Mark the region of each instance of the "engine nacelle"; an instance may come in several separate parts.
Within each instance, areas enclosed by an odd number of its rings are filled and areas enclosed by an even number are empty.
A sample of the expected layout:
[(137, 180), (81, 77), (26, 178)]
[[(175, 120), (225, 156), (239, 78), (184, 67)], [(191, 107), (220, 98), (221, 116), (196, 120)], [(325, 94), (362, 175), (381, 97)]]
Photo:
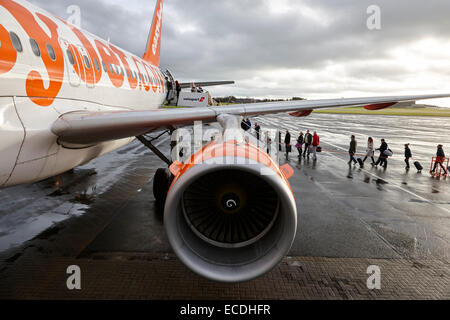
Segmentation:
[(164, 215), (164, 221), (167, 234), (173, 249), (182, 262), (197, 274), (212, 280), (224, 282), (237, 282), (246, 281), (262, 275), (277, 265), (288, 252), (296, 235), (297, 213), (294, 197), (287, 178), (273, 160), (262, 150), (250, 144), (240, 144), (234, 141), (219, 144), (211, 143), (193, 156), (187, 164), (176, 164), (170, 168), (175, 174), (175, 178), (167, 196)]

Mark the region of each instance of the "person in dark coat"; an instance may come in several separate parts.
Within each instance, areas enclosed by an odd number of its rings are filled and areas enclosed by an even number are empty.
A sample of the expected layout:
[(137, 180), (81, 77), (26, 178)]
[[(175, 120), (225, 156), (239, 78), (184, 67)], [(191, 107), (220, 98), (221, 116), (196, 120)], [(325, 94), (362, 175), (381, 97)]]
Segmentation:
[(356, 166), (357, 162), (357, 161), (354, 156), (355, 156), (356, 152), (357, 144), (357, 142), (354, 135), (352, 135), (351, 138), (349, 150), (350, 159), (348, 163), (349, 166), (351, 166), (351, 164), (353, 161)]
[(255, 123), (255, 128), (257, 140), (260, 140), (260, 130), (261, 128), (258, 123)]
[(291, 151), (291, 136), (288, 130), (286, 130), (285, 139), (284, 141), (286, 150), (286, 158), (289, 159), (289, 154)]
[(303, 157), (307, 156), (306, 155), (306, 153), (309, 157), (310, 153), (310, 146), (312, 142), (313, 138), (313, 137), (308, 129), (307, 131), (304, 138), (304, 142), (305, 150), (304, 149)]
[(376, 163), (375, 162), (375, 166), (382, 165), (383, 165), (385, 169), (387, 166), (387, 156), (383, 153), (388, 149), (388, 145), (385, 141), (385, 139), (381, 139), (381, 146), (377, 149), (376, 150), (380, 151), (380, 155)]
[(241, 127), (244, 131), (248, 131), (251, 127), (251, 123), (249, 119), (247, 117), (246, 119), (242, 119), (241, 126)]
[(282, 136), (281, 131), (278, 131), (278, 147), (279, 151), (282, 151)]
[(412, 153), (409, 147), (409, 144), (405, 144), (405, 158), (406, 168), (404, 169), (409, 170), (410, 168), (409, 159), (412, 158)]
[(179, 97), (181, 90), (181, 86), (179, 82), (177, 80), (175, 83), (176, 87), (177, 98), (177, 102), (178, 104)]
[(447, 171), (445, 167), (444, 168), (443, 163), (445, 159), (445, 154), (443, 149), (443, 145), (439, 144), (437, 147), (436, 159), (433, 170), (429, 173), (434, 173), (436, 169), (438, 164), (439, 164), (444, 171), (444, 175), (447, 175)]
[(299, 154), (299, 158), (301, 158), (302, 154), (302, 150), (304, 139), (303, 131), (302, 133), (301, 131), (297, 140), (296, 148), (297, 148)]
[(242, 119), (241, 124), (241, 128), (245, 131), (247, 131), (248, 130), (246, 120), (244, 119)]

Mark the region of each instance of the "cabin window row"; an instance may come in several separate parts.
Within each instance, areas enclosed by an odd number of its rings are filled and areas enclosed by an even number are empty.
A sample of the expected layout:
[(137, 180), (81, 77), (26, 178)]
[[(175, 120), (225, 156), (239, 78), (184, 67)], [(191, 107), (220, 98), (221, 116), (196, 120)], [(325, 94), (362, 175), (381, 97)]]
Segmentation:
[[(122, 66), (118, 66), (110, 63), (107, 67), (107, 64), (103, 61), (101, 62), (104, 72), (108, 72), (108, 67), (110, 73), (120, 75), (124, 75), (124, 70)], [(9, 35), (14, 49), (19, 53), (23, 52), (23, 47), (20, 39), (16, 33), (10, 31)], [(127, 76), (136, 80), (139, 78), (142, 81), (149, 82), (150, 78), (146, 75), (141, 73), (138, 73), (129, 69), (126, 69)], [(32, 51), (36, 57), (41, 57), (41, 50), (36, 40), (30, 37), (29, 41)], [(51, 60), (56, 61), (56, 55), (54, 50), (51, 44), (47, 43), (46, 46), (47, 53)], [(71, 65), (75, 65), (75, 59), (71, 51), (67, 48), (66, 53), (69, 61)], [(91, 69), (91, 63), (89, 59), (86, 55), (83, 55), (84, 62), (87, 69)], [(93, 60), (95, 68), (100, 72), (100, 63), (95, 57)], [(153, 76), (151, 81), (154, 82)]]

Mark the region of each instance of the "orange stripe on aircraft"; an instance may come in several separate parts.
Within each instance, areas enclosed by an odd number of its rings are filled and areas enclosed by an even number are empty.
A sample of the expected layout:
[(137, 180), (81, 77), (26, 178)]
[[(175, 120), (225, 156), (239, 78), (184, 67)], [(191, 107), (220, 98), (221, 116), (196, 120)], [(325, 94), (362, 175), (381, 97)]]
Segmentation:
[(127, 74), (128, 81), (131, 89), (136, 89), (138, 82), (137, 80), (133, 78), (129, 72), (131, 72), (131, 69), (128, 63), (126, 54), (116, 47), (112, 45), (110, 45), (111, 50), (118, 56), (124, 66), (126, 70), (125, 71)]
[(9, 32), (0, 24), (0, 55), (1, 59), (0, 60), (0, 74), (6, 73), (10, 71), (15, 65), (17, 60), (17, 53), (14, 48), (10, 39)]
[[(98, 50), (102, 58), (102, 59), (106, 64), (108, 72), (107, 72), (112, 83), (115, 87), (119, 88), (123, 85), (124, 81), (124, 75), (119, 72), (119, 74), (116, 74), (115, 69), (112, 65), (120, 66), (120, 62), (119, 60), (113, 51), (108, 46), (97, 40), (95, 40), (95, 43)], [(110, 68), (110, 64), (113, 69), (113, 72), (111, 72)]]

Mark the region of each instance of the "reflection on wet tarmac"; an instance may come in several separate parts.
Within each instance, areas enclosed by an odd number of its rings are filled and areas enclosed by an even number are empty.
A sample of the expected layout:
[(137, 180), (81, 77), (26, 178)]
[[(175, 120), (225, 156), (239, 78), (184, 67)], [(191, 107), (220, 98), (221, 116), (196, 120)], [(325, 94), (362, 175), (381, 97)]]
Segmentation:
[[(296, 172), (290, 181), (297, 200), (298, 214), (298, 233), (291, 251), (292, 255), (339, 257), (362, 257), (373, 258), (407, 256), (430, 256), (442, 258), (449, 258), (450, 222), (449, 181), (432, 179), (426, 174), (418, 174), (414, 171), (405, 172), (402, 152), (404, 143), (410, 142), (414, 157), (424, 164), (433, 156), (435, 140), (443, 138), (442, 144), (450, 146), (450, 135), (434, 134), (435, 127), (450, 131), (448, 119), (383, 117), (383, 123), (378, 116), (314, 115), (300, 119), (282, 115), (257, 118), (264, 128), (275, 128), (288, 129), (296, 140), (296, 131), (315, 130), (319, 133), (324, 151), (318, 155), (318, 162), (292, 156), (289, 162)], [(61, 221), (87, 213), (96, 214), (93, 208), (112, 196), (106, 193), (120, 193), (122, 178), (127, 175), (144, 174), (150, 180), (155, 169), (161, 166), (161, 162), (138, 143), (132, 144), (75, 170), (72, 174), (64, 175), (60, 186), (56, 187), (54, 181), (44, 181), (36, 184), (0, 190), (0, 251), (22, 243)], [(142, 185), (127, 184), (128, 192), (135, 193), (131, 201), (109, 208), (117, 216), (89, 246), (85, 252), (123, 252), (132, 251), (167, 252), (169, 248), (162, 225), (162, 212), (153, 206), (151, 184)], [(381, 137), (386, 139), (394, 153), (387, 169), (348, 167), (348, 138), (350, 133), (355, 134), (359, 142), (358, 153), (365, 153), (364, 143), (369, 135), (375, 137), (376, 144)], [(163, 151), (168, 152), (168, 142), (161, 145)], [(61, 234), (65, 231), (56, 229)]]

